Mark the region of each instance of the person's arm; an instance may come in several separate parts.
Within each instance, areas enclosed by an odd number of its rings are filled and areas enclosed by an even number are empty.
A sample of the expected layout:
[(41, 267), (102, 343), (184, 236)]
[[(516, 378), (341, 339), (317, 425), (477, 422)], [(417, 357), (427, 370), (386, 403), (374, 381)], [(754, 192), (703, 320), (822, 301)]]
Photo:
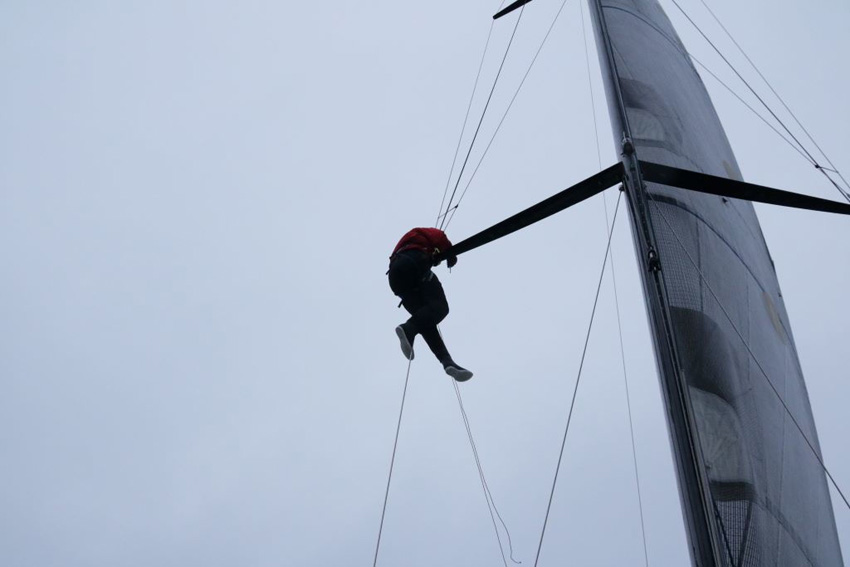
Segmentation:
[[(436, 250), (435, 251), (434, 266), (439, 265), (440, 261), (440, 254), (450, 249), (452, 245), (445, 233), (437, 229), (431, 229), (435, 232), (432, 233), (433, 239), (433, 244)], [(457, 258), (454, 254), (446, 257), (447, 265), (451, 269), (457, 262)]]

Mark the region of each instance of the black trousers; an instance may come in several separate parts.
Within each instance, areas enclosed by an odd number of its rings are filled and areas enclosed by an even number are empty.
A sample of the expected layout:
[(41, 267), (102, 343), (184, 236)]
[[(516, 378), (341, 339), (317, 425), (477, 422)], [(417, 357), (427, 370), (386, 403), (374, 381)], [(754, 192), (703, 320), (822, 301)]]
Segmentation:
[(395, 255), (390, 264), (388, 273), (389, 283), (393, 293), (401, 298), (402, 304), (411, 316), (402, 326), (411, 344), (417, 334), (421, 334), (431, 350), (441, 363), (446, 363), (452, 359), (436, 326), (449, 314), (449, 306), (442, 286), (438, 278), (431, 270), (431, 266), (426, 255), (419, 251), (406, 251)]

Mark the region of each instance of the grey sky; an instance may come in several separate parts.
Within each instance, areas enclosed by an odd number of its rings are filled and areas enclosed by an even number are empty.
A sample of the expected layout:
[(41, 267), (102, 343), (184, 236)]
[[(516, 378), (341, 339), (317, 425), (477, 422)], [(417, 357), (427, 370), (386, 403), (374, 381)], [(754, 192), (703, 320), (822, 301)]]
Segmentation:
[[(434, 223), (495, 2), (186, 2), (0, 2), (0, 261), (0, 456), (0, 563), (9, 566), (338, 566), (371, 565), (406, 366), (392, 330), (404, 317), (385, 281), (386, 258), (403, 231)], [(461, 388), (492, 494), (512, 533), (516, 558), (532, 565), (605, 245), (604, 201), (597, 199), (463, 257), (451, 274), (439, 268), (453, 312), (441, 327), (455, 358), (477, 374)], [(451, 383), (421, 347), (414, 363), (378, 565), (500, 565), (501, 560)], [(642, 565), (643, 556), (611, 280), (606, 277), (540, 565)], [(599, 170), (578, 3), (570, 0), (449, 228), (457, 241)], [(846, 492), (850, 490), (847, 356), (850, 222), (841, 217), (756, 207), (779, 274), (827, 464)], [(845, 0), (818, 0), (805, 11), (790, 3), (715, 1), (710, 4), (847, 177), (849, 10)], [(687, 553), (663, 414), (626, 214), (618, 220), (613, 245), (651, 565), (684, 565)], [(834, 199), (840, 196), (822, 177), (711, 78), (703, 74), (747, 180)], [(561, 2), (538, 0), (528, 6), (479, 141), (486, 143)], [(662, 3), (691, 51), (731, 83), (734, 79), (667, 0)], [(590, 53), (603, 167), (615, 162), (595, 52)], [(513, 24), (512, 18), (497, 23), (482, 82), (488, 86)], [(681, 2), (742, 69), (746, 66), (695, 0)], [(833, 498), (845, 558), (850, 548), (850, 510)]]

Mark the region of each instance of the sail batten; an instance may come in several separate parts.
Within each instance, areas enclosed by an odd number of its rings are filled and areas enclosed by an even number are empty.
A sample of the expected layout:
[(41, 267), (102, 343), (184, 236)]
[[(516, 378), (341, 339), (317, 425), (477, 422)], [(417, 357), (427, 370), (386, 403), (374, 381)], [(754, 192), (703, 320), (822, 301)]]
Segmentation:
[[(589, 0), (597, 33), (615, 144), (621, 147), (634, 236), (661, 381), (693, 563), (700, 566), (843, 566), (833, 513), (809, 401), (774, 266), (751, 203), (671, 186), (672, 180), (656, 174), (675, 168), (742, 183), (741, 172), (704, 84), (666, 15), (655, 0)], [(642, 162), (661, 166), (644, 174)]]

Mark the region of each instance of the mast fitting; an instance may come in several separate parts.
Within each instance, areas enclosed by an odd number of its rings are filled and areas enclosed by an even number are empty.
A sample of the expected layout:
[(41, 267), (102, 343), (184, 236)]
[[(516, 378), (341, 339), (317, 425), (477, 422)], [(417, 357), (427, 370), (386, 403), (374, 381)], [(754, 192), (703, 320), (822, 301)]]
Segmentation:
[(622, 151), (622, 155), (626, 156), (630, 156), (634, 154), (635, 150), (633, 142), (630, 137), (628, 137), (625, 132), (621, 143)]
[(661, 271), (661, 266), (660, 261), (658, 255), (656, 251), (653, 247), (650, 247), (647, 255), (648, 263), (648, 267), (651, 272), (656, 273)]

